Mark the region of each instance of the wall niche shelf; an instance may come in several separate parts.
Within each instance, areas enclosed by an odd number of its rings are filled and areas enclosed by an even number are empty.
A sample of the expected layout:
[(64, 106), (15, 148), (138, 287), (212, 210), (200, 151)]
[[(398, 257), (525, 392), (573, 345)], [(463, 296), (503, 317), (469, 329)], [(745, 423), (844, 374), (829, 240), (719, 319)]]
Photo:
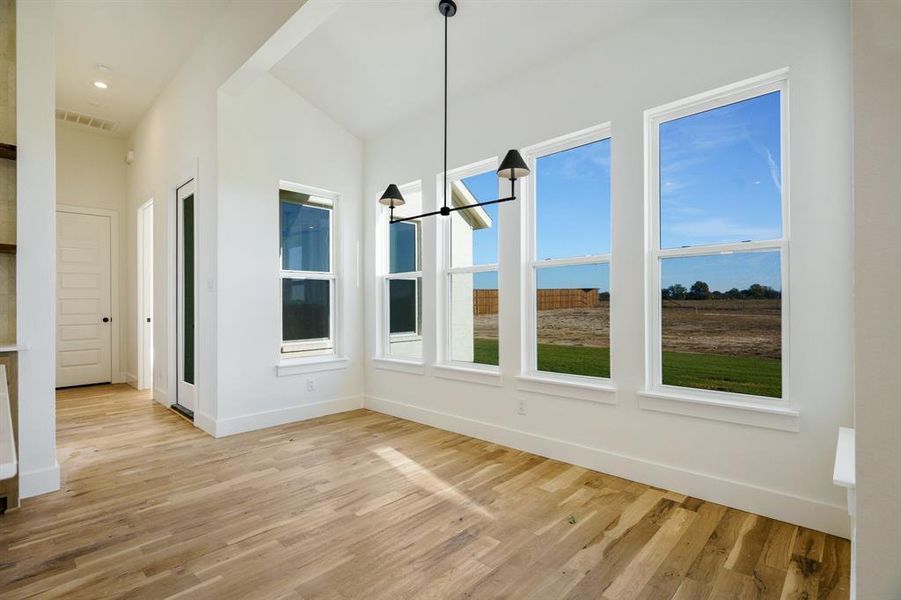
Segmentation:
[(0, 243), (0, 253), (5, 254), (16, 254), (17, 248), (16, 244)]
[(0, 143), (0, 159), (16, 160), (17, 156), (17, 146), (10, 144)]

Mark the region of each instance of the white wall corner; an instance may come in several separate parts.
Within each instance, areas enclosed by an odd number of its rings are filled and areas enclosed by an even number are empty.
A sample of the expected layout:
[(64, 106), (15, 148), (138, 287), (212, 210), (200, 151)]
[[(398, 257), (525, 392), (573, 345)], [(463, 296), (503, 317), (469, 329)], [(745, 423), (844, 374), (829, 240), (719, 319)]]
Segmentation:
[(60, 488), (60, 467), (58, 462), (55, 460), (53, 466), (42, 469), (25, 472), (21, 472), (19, 478), (19, 490), (20, 498), (28, 498), (59, 490)]

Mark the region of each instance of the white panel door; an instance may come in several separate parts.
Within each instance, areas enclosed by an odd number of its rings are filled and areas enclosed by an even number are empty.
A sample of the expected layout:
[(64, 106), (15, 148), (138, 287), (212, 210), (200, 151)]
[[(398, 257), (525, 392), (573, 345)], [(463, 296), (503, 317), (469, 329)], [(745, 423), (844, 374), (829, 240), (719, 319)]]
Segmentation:
[(56, 387), (111, 382), (111, 356), (111, 219), (106, 216), (61, 212), (57, 213), (57, 340)]

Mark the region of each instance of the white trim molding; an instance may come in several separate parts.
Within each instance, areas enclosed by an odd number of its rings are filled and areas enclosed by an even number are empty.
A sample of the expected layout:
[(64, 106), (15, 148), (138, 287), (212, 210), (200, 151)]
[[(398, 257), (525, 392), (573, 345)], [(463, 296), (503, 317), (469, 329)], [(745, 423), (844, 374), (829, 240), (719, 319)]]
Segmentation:
[(315, 418), (360, 409), (364, 407), (363, 395), (359, 395), (298, 405), (222, 419), (215, 420), (204, 416), (197, 425), (215, 437), (219, 438), (237, 434)]
[(425, 371), (425, 365), (421, 362), (396, 359), (392, 358), (377, 357), (372, 359), (372, 366), (377, 369), (417, 375), (423, 375)]
[(60, 488), (60, 467), (58, 461), (54, 461), (54, 465), (43, 469), (28, 471), (20, 471), (19, 478), (19, 493), (20, 499), (32, 497), (59, 490)]
[(550, 374), (543, 372), (539, 375), (520, 375), (515, 377), (517, 390), (547, 396), (553, 396), (574, 399), (602, 404), (617, 405), (616, 387), (607, 379), (573, 376), (562, 376), (558, 378)]
[(792, 432), (800, 432), (800, 412), (792, 408), (777, 404), (752, 403), (742, 400), (729, 400), (725, 398), (714, 398), (694, 397), (684, 394), (674, 394), (657, 391), (643, 391), (638, 393), (639, 408), (647, 410), (733, 423)]
[(347, 369), (349, 362), (347, 358), (326, 355), (320, 358), (286, 358), (281, 360), (276, 366), (276, 375), (280, 377), (310, 373), (340, 370)]
[[(390, 210), (379, 203), (376, 221), (376, 268), (377, 290), (375, 297), (376, 311), (376, 359), (380, 361), (397, 361), (404, 364), (422, 363), (424, 351), (422, 308), (422, 220), (408, 221), (416, 228), (415, 243), (415, 267), (413, 271), (392, 273), (390, 267)], [(390, 282), (400, 280), (417, 281), (416, 298), (417, 321), (416, 330), (405, 334), (391, 334), (390, 329)], [(398, 187), (407, 201), (407, 205), (395, 209), (395, 218), (403, 218), (422, 211), (422, 190), (421, 179)], [(396, 343), (411, 342), (420, 344), (419, 357), (411, 356), (405, 357), (401, 354), (391, 355), (391, 341)]]
[[(521, 296), (522, 322), (521, 373), (517, 377), (517, 384), (520, 390), (604, 403), (615, 403), (615, 398), (602, 398), (590, 392), (599, 390), (616, 391), (612, 380), (614, 356), (610, 348), (610, 377), (596, 377), (538, 370), (538, 275), (541, 270), (561, 267), (607, 265), (608, 273), (607, 292), (612, 296), (612, 246), (614, 233), (612, 229), (612, 190), (610, 203), (607, 207), (611, 229), (609, 233), (611, 247), (606, 253), (590, 255), (539, 259), (537, 249), (537, 210), (538, 159), (606, 140), (612, 140), (611, 123), (607, 122), (523, 148), (523, 156), (532, 171), (521, 185), (522, 200), (519, 207), (521, 223)], [(608, 347), (613, 338), (614, 319), (611, 313), (608, 319), (609, 326)]]
[(468, 363), (453, 363), (449, 364), (437, 364), (432, 367), (434, 376), (438, 378), (499, 387), (503, 387), (503, 379), (498, 369), (494, 368), (479, 368), (479, 366), (473, 366)]
[(847, 538), (850, 534), (846, 507), (749, 483), (605, 450), (481, 421), (466, 418), (387, 399), (367, 396), (364, 404), (368, 409), (517, 449), (641, 483), (665, 489)]
[[(789, 164), (789, 72), (787, 68), (775, 71), (651, 109), (644, 111), (645, 191), (645, 380), (639, 403), (642, 408), (696, 417), (799, 432), (799, 411), (790, 394), (790, 354), (789, 335), (790, 301)], [(661, 124), (765, 95), (775, 92), (780, 94), (780, 138), (781, 238), (720, 243), (688, 247), (662, 248), (660, 240), (660, 196), (659, 133)], [(777, 398), (666, 385), (663, 381), (661, 263), (663, 259), (676, 257), (750, 254), (756, 252), (779, 252), (781, 288), (781, 397)]]

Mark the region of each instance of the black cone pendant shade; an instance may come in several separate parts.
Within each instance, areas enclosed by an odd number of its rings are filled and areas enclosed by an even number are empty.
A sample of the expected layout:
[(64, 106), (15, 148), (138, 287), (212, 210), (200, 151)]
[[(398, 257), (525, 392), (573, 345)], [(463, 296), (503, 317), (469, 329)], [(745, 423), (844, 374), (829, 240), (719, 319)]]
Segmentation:
[(467, 210), (479, 206), (485, 206), (515, 200), (515, 181), (528, 175), (530, 170), (519, 152), (514, 149), (509, 150), (497, 170), (497, 176), (501, 179), (506, 179), (510, 181), (511, 193), (508, 197), (453, 207), (448, 205), (447, 154), (447, 124), (448, 88), (447, 84), (448, 68), (447, 35), (448, 19), (457, 13), (457, 7), (454, 0), (440, 0), (438, 4), (440, 14), (444, 17), (444, 194), (443, 205), (437, 210), (414, 216), (394, 219), (394, 208), (406, 204), (396, 184), (389, 184), (378, 202), (391, 208), (389, 222), (394, 223), (415, 220), (425, 217), (437, 215), (447, 216), (458, 210)]
[(401, 206), (405, 204), (405, 201), (396, 184), (390, 184), (386, 189), (379, 201), (382, 204), (393, 208)]
[(531, 172), (518, 150), (512, 149), (507, 152), (497, 171), (498, 177), (503, 179), (516, 180), (526, 176)]

